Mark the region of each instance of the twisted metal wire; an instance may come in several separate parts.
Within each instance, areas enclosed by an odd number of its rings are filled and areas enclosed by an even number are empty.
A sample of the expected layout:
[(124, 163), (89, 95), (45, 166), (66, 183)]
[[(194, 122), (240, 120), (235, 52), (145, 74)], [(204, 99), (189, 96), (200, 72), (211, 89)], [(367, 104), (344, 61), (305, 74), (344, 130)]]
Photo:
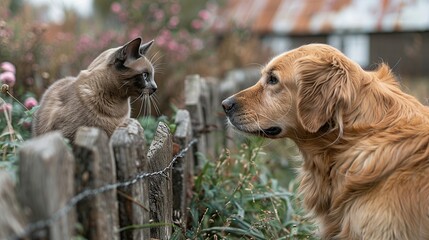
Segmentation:
[(177, 155), (175, 155), (167, 166), (159, 171), (148, 173), (142, 173), (138, 174), (134, 177), (126, 181), (109, 184), (93, 189), (87, 189), (83, 191), (71, 198), (65, 206), (57, 210), (50, 218), (38, 221), (30, 224), (25, 227), (23, 232), (9, 237), (6, 239), (11, 240), (18, 240), (30, 234), (35, 231), (40, 230), (47, 227), (51, 225), (64, 216), (70, 211), (81, 201), (87, 198), (95, 196), (106, 192), (114, 189), (126, 187), (133, 185), (142, 179), (154, 176), (160, 175), (164, 175), (167, 170), (171, 169), (174, 163), (180, 158), (184, 157), (188, 150), (199, 140), (195, 138), (189, 142), (187, 146), (180, 151)]

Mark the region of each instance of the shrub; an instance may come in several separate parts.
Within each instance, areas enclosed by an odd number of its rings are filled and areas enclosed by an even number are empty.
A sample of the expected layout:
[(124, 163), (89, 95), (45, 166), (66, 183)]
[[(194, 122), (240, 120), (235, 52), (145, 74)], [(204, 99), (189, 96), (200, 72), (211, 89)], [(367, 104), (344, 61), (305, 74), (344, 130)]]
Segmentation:
[(200, 156), (205, 163), (195, 180), (194, 196), (190, 208), (190, 226), (185, 230), (177, 228), (174, 237), (178, 239), (303, 239), (313, 239), (314, 226), (303, 218), (299, 200), (296, 191), (296, 182), (292, 181), (287, 189), (282, 188), (276, 179), (272, 178), (270, 171), (264, 167), (269, 156), (262, 151), (261, 144), (262, 140), (257, 139), (239, 147), (239, 152), (235, 154), (226, 149), (216, 162), (205, 159), (204, 156)]

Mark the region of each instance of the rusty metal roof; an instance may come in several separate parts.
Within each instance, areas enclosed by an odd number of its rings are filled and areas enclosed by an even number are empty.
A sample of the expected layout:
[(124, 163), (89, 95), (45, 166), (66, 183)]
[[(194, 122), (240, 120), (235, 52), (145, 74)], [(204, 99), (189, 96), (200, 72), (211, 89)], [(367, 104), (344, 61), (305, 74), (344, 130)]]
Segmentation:
[(228, 0), (227, 4), (221, 13), (221, 16), (218, 21), (217, 28), (223, 30), (227, 29), (230, 23), (233, 22), (237, 25), (243, 27), (250, 27), (253, 31), (261, 33), (294, 34), (319, 34), (335, 32), (381, 32), (404, 31), (424, 31), (429, 30), (429, 0)]

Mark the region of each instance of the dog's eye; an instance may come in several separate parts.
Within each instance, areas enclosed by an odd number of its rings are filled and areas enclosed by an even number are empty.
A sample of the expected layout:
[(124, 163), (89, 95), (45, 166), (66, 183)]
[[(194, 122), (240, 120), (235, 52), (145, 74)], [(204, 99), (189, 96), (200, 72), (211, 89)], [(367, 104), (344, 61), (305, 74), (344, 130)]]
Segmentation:
[(272, 75), (271, 74), (268, 78), (267, 83), (271, 85), (277, 84), (278, 82), (278, 80), (276, 76)]

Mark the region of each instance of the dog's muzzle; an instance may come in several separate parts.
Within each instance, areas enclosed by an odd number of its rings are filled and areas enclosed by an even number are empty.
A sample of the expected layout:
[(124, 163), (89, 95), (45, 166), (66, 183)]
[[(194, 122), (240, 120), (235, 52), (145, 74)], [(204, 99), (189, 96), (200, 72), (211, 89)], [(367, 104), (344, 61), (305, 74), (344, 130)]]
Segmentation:
[(226, 116), (230, 116), (234, 110), (236, 105), (235, 99), (232, 97), (230, 97), (222, 101), (222, 106), (224, 110), (224, 112), (228, 115)]
[(254, 131), (250, 131), (241, 125), (240, 122), (235, 119), (234, 114), (239, 107), (234, 97), (230, 97), (222, 101), (222, 106), (231, 124), (235, 126), (238, 130), (252, 134), (268, 137), (273, 137), (277, 135), (282, 131), (281, 128), (275, 126), (265, 129), (259, 129)]

